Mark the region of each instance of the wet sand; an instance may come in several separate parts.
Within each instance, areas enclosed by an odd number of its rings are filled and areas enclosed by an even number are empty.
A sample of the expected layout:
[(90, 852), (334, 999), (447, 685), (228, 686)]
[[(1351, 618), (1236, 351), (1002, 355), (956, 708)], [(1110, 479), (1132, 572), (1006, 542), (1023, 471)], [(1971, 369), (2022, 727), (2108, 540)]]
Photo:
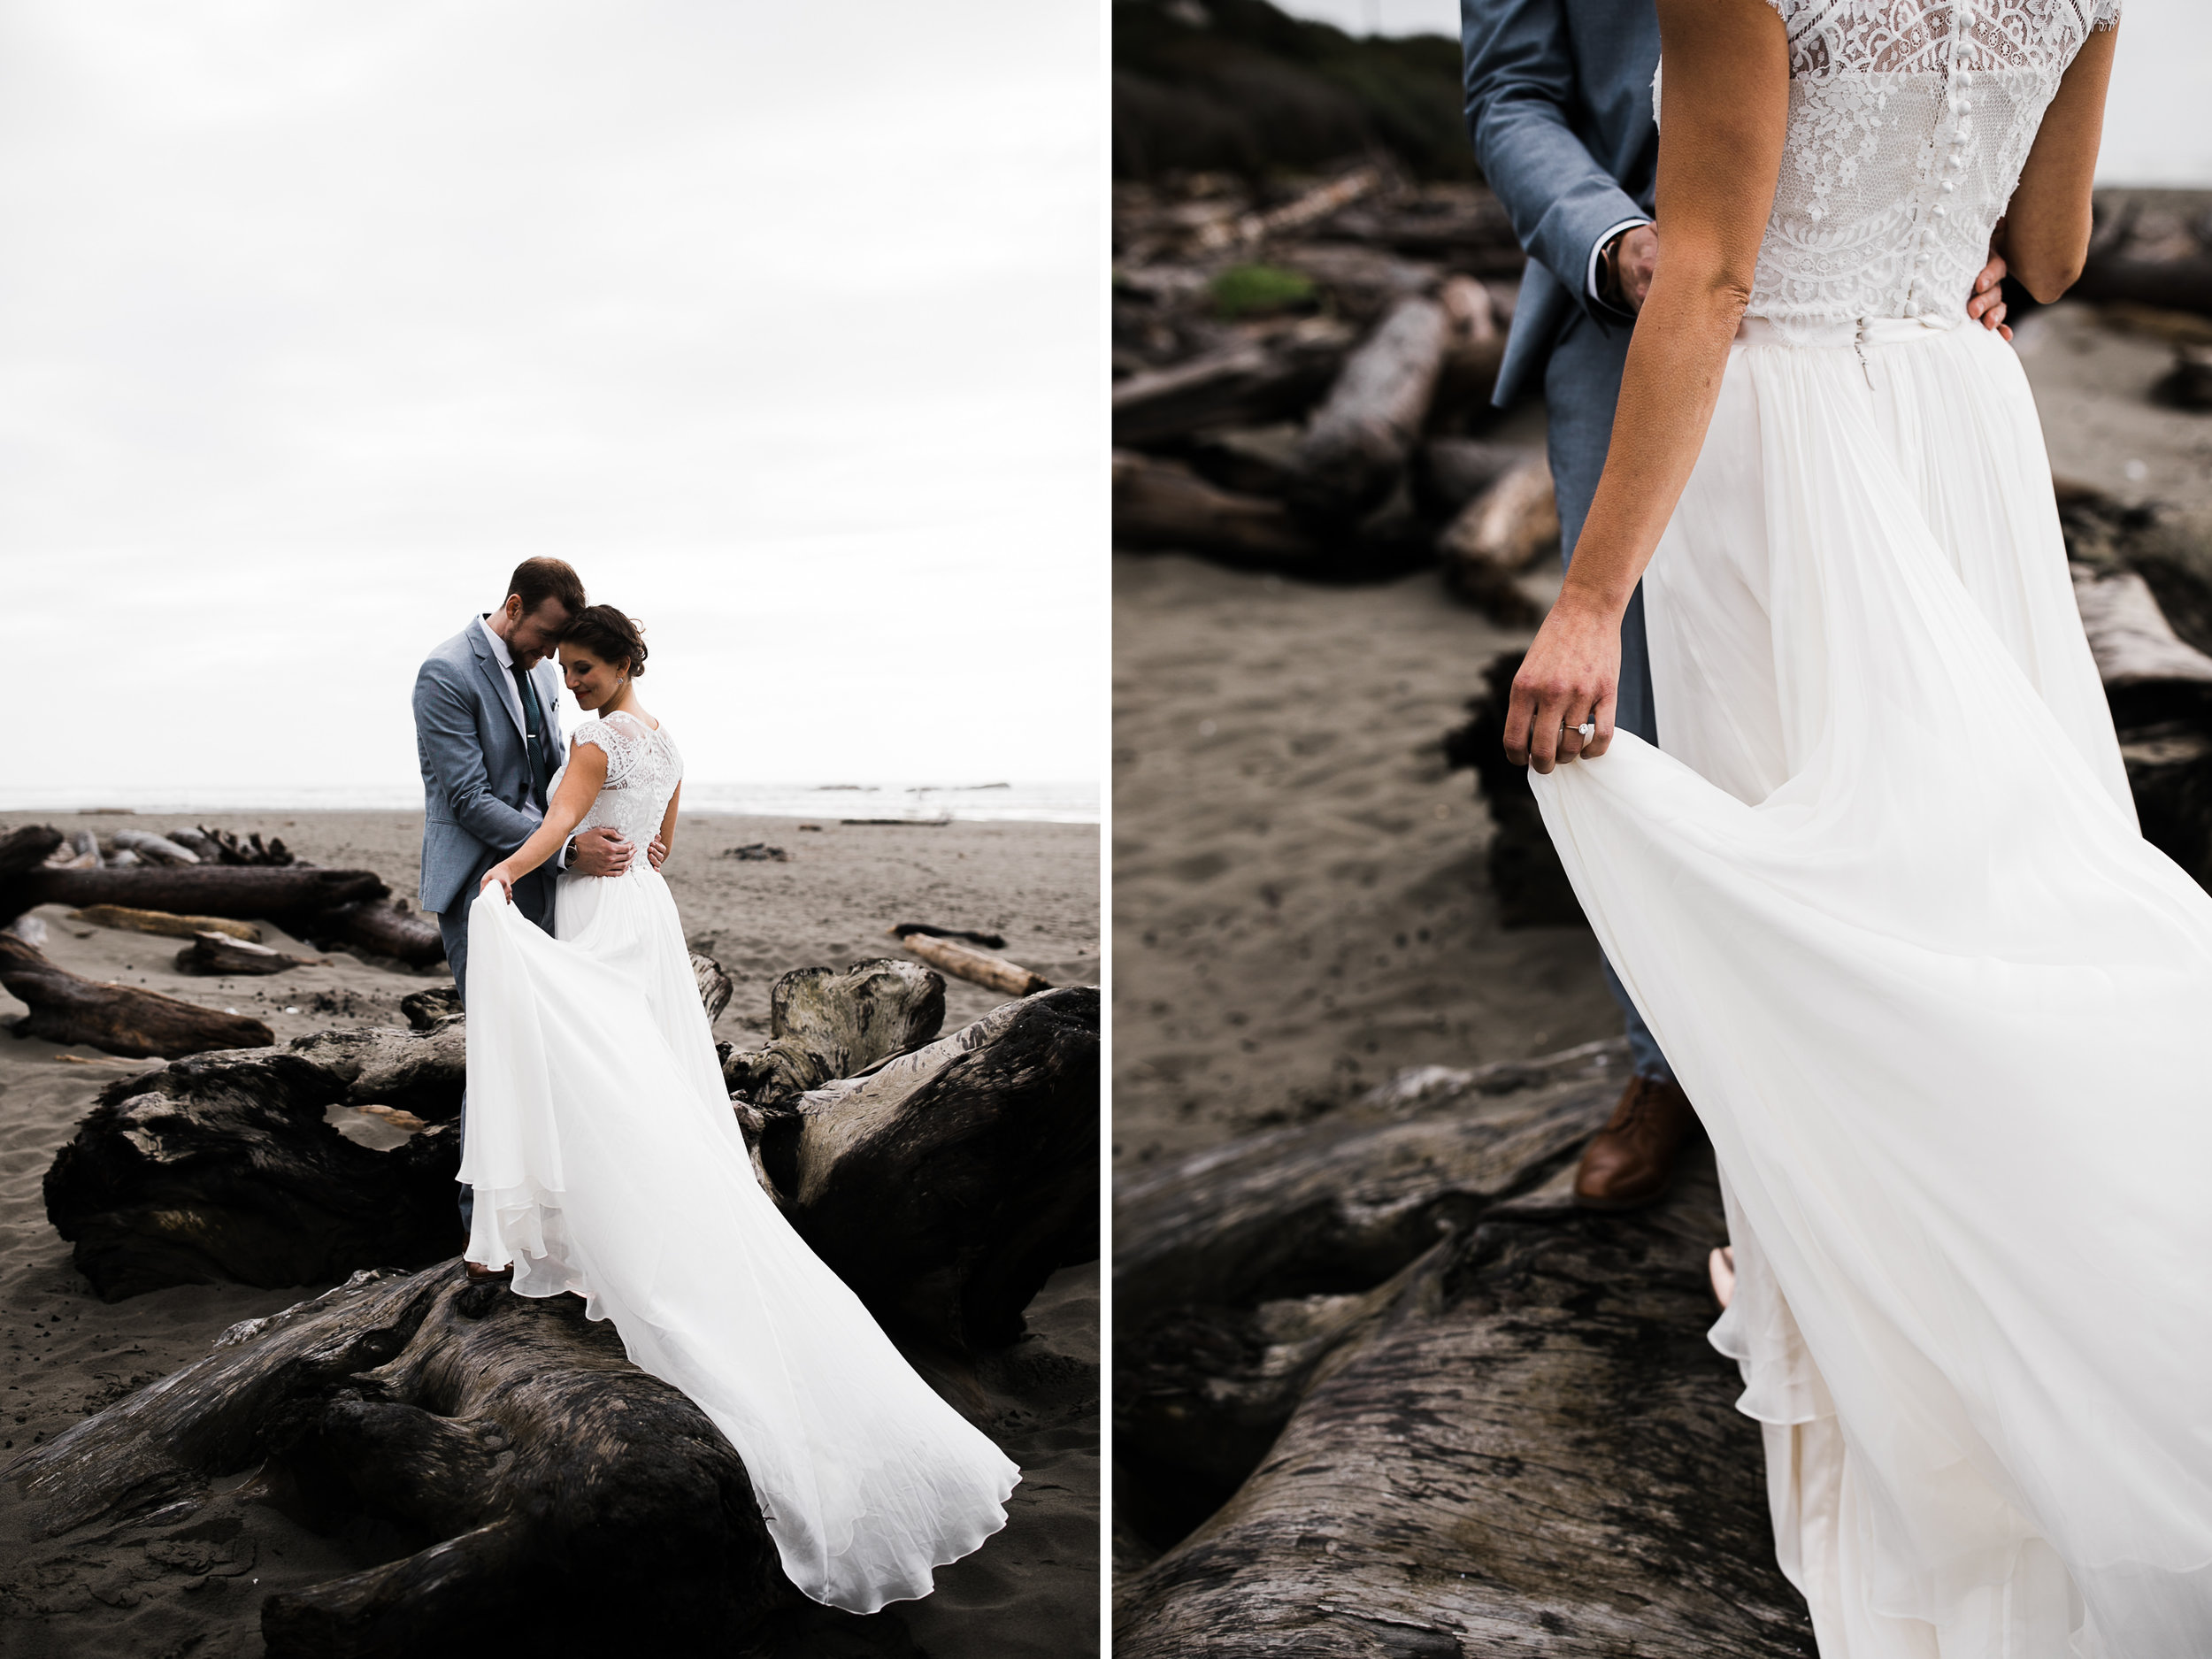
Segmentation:
[[(737, 984), (716, 1035), (743, 1045), (766, 1036), (769, 987), (790, 968), (901, 954), (882, 930), (908, 919), (1004, 933), (1007, 954), (1060, 984), (1098, 980), (1098, 831), (1092, 826), (1013, 823), (799, 828), (800, 820), (685, 815), (666, 872), (694, 948), (716, 956)], [(966, 1387), (949, 1390), (1025, 1471), (1005, 1529), (968, 1560), (940, 1571), (936, 1595), (863, 1620), (826, 1613), (795, 1642), (794, 1653), (962, 1655), (1074, 1655), (1097, 1651), (1098, 1300), (1094, 1264), (1064, 1270), (1031, 1304), (1029, 1334)], [(230, 1324), (278, 1310), (326, 1287), (177, 1286), (107, 1305), (93, 1295), (44, 1216), (39, 1180), (102, 1085), (150, 1065), (29, 1039), (0, 1042), (0, 1459), (56, 1435), (88, 1414), (198, 1357)], [(145, 1533), (45, 1540), (12, 1486), (0, 1486), (0, 1655), (201, 1658), (262, 1653), (258, 1605), (267, 1594), (360, 1570), (416, 1547), (379, 1525), (321, 1537), (231, 1486), (188, 1520)], [(179, 941), (72, 924), (64, 907), (45, 906), (50, 955), (65, 968), (261, 1017), (281, 1040), (342, 1025), (401, 1024), (399, 999), (443, 978), (334, 956), (329, 963), (260, 979), (194, 979), (173, 971)], [(207, 818), (238, 832), (280, 835), (298, 856), (327, 865), (373, 869), (411, 899), (419, 864), (419, 814), (279, 812)], [(7, 823), (165, 829), (189, 815), (129, 818), (16, 812)], [(948, 1032), (1003, 1001), (980, 987), (948, 982)], [(723, 850), (758, 841), (786, 848), (790, 862), (738, 862)], [(267, 927), (265, 942), (303, 956), (321, 954)], [(0, 1025), (24, 1010), (0, 991)]]

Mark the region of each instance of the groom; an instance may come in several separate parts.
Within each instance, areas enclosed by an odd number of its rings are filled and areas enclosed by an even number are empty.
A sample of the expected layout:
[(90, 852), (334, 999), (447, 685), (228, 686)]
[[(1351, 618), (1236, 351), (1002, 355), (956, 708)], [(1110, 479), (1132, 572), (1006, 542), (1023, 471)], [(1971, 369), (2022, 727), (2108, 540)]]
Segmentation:
[[(547, 809), (550, 781), (565, 753), (556, 706), (564, 681), (550, 657), (567, 626), (587, 603), (582, 584), (571, 566), (557, 559), (537, 557), (516, 567), (502, 607), (472, 618), (460, 634), (434, 649), (419, 668), (413, 693), (413, 710), (426, 798), (419, 908), (436, 915), (457, 989), (465, 1003), (469, 910), (483, 876), (535, 832)], [(512, 899), (526, 918), (550, 932), (555, 871), (603, 877), (621, 874), (636, 850), (618, 832), (603, 826), (572, 837), (547, 864), (515, 883)], [(462, 1184), (459, 1202), (464, 1227), (472, 1219), (472, 1189)], [(465, 1143), (466, 1111), (465, 1096), (459, 1129)]]
[[(1543, 390), (1563, 559), (1570, 562), (1604, 465), (1632, 328), (1659, 259), (1660, 234), (1653, 215), (1658, 140), (1651, 93), (1661, 47), (1655, 0), (1461, 0), (1466, 118), (1477, 159), (1529, 255), (1493, 399), (1502, 408), (1534, 383)], [(1634, 1072), (1610, 1120), (1586, 1148), (1574, 1186), (1578, 1202), (1595, 1209), (1624, 1209), (1652, 1202), (1667, 1189), (1676, 1152), (1694, 1119), (1690, 1102), (1609, 963), (1602, 964), (1607, 983), (1624, 1016)], [(1616, 726), (1656, 745), (1658, 740), (1640, 586), (1624, 615)], [(2001, 328), (2003, 261), (1993, 257), (1978, 279), (1967, 311), (1985, 327)]]

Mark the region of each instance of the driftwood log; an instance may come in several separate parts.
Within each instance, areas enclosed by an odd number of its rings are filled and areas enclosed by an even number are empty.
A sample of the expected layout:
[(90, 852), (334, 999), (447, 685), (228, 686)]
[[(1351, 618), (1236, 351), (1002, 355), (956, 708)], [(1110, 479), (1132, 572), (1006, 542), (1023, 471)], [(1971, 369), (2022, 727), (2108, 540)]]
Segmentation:
[(319, 963), (323, 959), (299, 958), (257, 943), (249, 942), (217, 931), (198, 932), (192, 943), (178, 953), (174, 963), (180, 972), (196, 976), (270, 975)]
[(204, 864), (180, 868), (145, 865), (134, 868), (38, 869), (0, 876), (0, 920), (42, 903), (56, 902), (78, 907), (108, 904), (186, 915), (280, 920), (319, 916), (357, 901), (386, 896), (386, 886), (373, 872), (303, 866), (229, 866)]
[(694, 951), (689, 957), (701, 1002), (710, 1025), (718, 1018), (727, 1006), (734, 992), (734, 983), (713, 958)]
[(1023, 1310), (1054, 1271), (1096, 1256), (1098, 1202), (1099, 999), (1095, 987), (1048, 990), (998, 1010), (955, 1035), (880, 1064), (870, 1075), (806, 1094), (763, 1139), (763, 1162), (796, 1230), (887, 1325), (957, 1353), (1001, 1345), (1019, 1333)]
[(1112, 458), (1112, 535), (1117, 548), (1180, 550), (1212, 556), (1233, 563), (1279, 569), (1310, 569), (1322, 562), (1325, 549), (1280, 501), (1231, 491), (1209, 481), (1181, 463), (1117, 449)]
[(1612, 1042), (1523, 1065), (1409, 1072), (1332, 1119), (1257, 1134), (1125, 1182), (1116, 1198), (1117, 1435), (1138, 1563), (1117, 1595), (1117, 1654), (1454, 1655), (1510, 1650), (1557, 1656), (1811, 1655), (1801, 1605), (1772, 1563), (1757, 1427), (1732, 1409), (1740, 1382), (1705, 1342), (1704, 1253), (1724, 1234), (1709, 1155), (1693, 1148), (1688, 1175), (1660, 1210), (1624, 1217), (1593, 1217), (1567, 1201), (1573, 1152), (1609, 1110), (1626, 1068), (1623, 1045)]
[(334, 1279), (366, 1265), (417, 1266), (454, 1255), (463, 1242), (457, 1207), (458, 1134), (437, 1124), (390, 1151), (375, 1151), (347, 1137), (330, 1121), (333, 1108), (382, 1103), (425, 1118), (454, 1115), (465, 1078), (465, 1028), (449, 1018), (419, 1033), (373, 1029), (318, 1033), (287, 1045), (201, 1056), (109, 1085), (49, 1169), (42, 1184), (47, 1214), (97, 1293), (111, 1302), (166, 1285), (224, 1280), (272, 1287)]
[(1561, 529), (1551, 472), (1543, 457), (1532, 456), (1501, 473), (1460, 511), (1438, 539), (1438, 552), (1447, 586), (1460, 597), (1481, 608), (1494, 619), (1508, 626), (1532, 626), (1541, 618), (1536, 604), (1515, 585), (1515, 579), (1559, 547)]
[(994, 951), (1003, 949), (1006, 941), (1003, 936), (996, 933), (950, 928), (934, 925), (908, 922), (896, 924), (889, 930), (890, 935), (902, 940), (916, 934), (961, 941)]
[(1168, 368), (1132, 375), (1115, 383), (1111, 394), (1114, 443), (1138, 448), (1181, 438), (1209, 427), (1259, 424), (1297, 413), (1330, 385), (1355, 340), (1351, 330), (1332, 319), (1310, 319), (1260, 339), (1240, 341)]
[(1260, 1349), (1231, 1358), (1228, 1395), (1273, 1362), (1295, 1373), (1295, 1403), (1251, 1474), (1225, 1505), (1135, 1578), (1118, 1599), (1115, 1652), (1136, 1659), (1168, 1655), (1443, 1655), (1510, 1651), (1561, 1659), (1774, 1659), (1814, 1654), (1801, 1602), (1774, 1563), (1757, 1426), (1732, 1409), (1740, 1379), (1704, 1340), (1712, 1316), (1701, 1264), (1723, 1226), (1709, 1155), (1692, 1156), (1694, 1169), (1665, 1206), (1637, 1216), (1490, 1223), (1436, 1247), (1372, 1297), (1273, 1312)]
[(201, 862), (198, 853), (171, 839), (142, 831), (125, 829), (113, 832), (109, 838), (117, 848), (131, 851), (146, 862), (163, 865), (181, 866), (196, 864)]
[(213, 917), (176, 915), (169, 912), (131, 909), (119, 905), (98, 904), (71, 911), (71, 918), (108, 928), (176, 938), (195, 938), (210, 932), (257, 945), (262, 941), (262, 930), (253, 923)]
[(941, 971), (1013, 997), (1024, 997), (1052, 987), (1045, 979), (1002, 956), (946, 937), (918, 933), (901, 937), (901, 941), (909, 951)]
[(831, 1080), (856, 1075), (884, 1058), (925, 1045), (938, 1035), (944, 1018), (944, 988), (941, 978), (913, 964), (892, 959), (875, 959), (854, 964), (841, 972), (823, 966), (797, 970), (780, 977), (771, 992), (771, 1041), (759, 1049), (735, 1051), (723, 1057), (725, 1081), (757, 1108), (777, 1108)]
[(0, 877), (37, 868), (65, 845), (65, 839), (59, 831), (49, 826), (23, 826), (0, 838)]
[(272, 1656), (327, 1659), (471, 1651), (521, 1640), (545, 1651), (722, 1652), (742, 1647), (797, 1596), (783, 1578), (741, 1458), (682, 1393), (629, 1365), (611, 1325), (587, 1323), (576, 1297), (534, 1301), (466, 1281), (456, 1262), (413, 1273), (364, 1272), (336, 1291), (227, 1333), (206, 1357), (109, 1409), (8, 1466), (53, 1533), (155, 1517), (181, 1522), (208, 1502), (215, 1478), (259, 1468), (255, 1488), (327, 1529), (360, 1516), (394, 1524), (428, 1545), (365, 1571), (265, 1601), (261, 1628)]
[(297, 924), (303, 936), (324, 949), (358, 949), (417, 967), (430, 967), (444, 961), (445, 952), (439, 927), (410, 908), (406, 901), (379, 896), (363, 899), (305, 918)]
[(19, 935), (0, 932), (0, 984), (31, 1010), (12, 1028), (18, 1038), (34, 1037), (62, 1044), (84, 1044), (128, 1057), (167, 1057), (270, 1042), (273, 1033), (260, 1020), (201, 1006), (143, 988), (88, 979), (59, 967)]
[(1320, 526), (1341, 526), (1355, 522), (1382, 504), (1398, 483), (1426, 418), (1451, 339), (1451, 326), (1443, 307), (1432, 299), (1417, 296), (1399, 302), (1378, 329), (1349, 356), (1322, 407), (1315, 412), (1300, 443), (1288, 496), (1294, 510)]

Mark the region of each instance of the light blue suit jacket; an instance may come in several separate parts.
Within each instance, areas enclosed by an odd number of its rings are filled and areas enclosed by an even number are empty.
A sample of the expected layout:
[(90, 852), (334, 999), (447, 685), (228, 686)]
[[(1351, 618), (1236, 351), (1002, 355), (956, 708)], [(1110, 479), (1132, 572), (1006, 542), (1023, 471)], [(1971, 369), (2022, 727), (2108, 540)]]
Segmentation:
[[(473, 892), (488, 869), (518, 849), (541, 824), (545, 808), (537, 794), (509, 672), (500, 664), (475, 618), (460, 634), (434, 649), (420, 666), (413, 692), (413, 709), (426, 801), (419, 901), (423, 911), (441, 914)], [(564, 684), (557, 664), (549, 657), (529, 671), (545, 720), (549, 770), (557, 770), (565, 751), (556, 706)], [(544, 866), (516, 885), (517, 906), (541, 926), (549, 923), (552, 884)]]
[(1494, 400), (1505, 406), (1541, 369), (1576, 311), (1587, 312), (1625, 337), (1631, 323), (1594, 306), (1586, 291), (1590, 252), (1605, 232), (1624, 219), (1651, 216), (1657, 143), (1650, 93), (1661, 42), (1652, 0), (1461, 0), (1466, 114), (1476, 157), (1529, 255)]

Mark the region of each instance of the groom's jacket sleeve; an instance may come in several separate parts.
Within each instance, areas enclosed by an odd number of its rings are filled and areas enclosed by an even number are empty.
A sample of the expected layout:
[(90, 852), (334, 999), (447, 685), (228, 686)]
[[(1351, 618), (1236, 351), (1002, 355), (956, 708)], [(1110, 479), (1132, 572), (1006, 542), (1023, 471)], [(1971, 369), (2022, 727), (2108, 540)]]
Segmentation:
[(1466, 119), (1478, 165), (1507, 211), (1523, 249), (1544, 265), (1577, 303), (1591, 308), (1586, 286), (1590, 256), (1600, 237), (1625, 220), (1644, 220), (1649, 217), (1595, 159), (1571, 123), (1578, 104), (1573, 53), (1566, 26), (1567, 0), (1461, 0)]
[(535, 814), (502, 801), (491, 791), (474, 710), (444, 664), (434, 660), (422, 664), (414, 689), (413, 705), (419, 747), (427, 772), (444, 797), (450, 819), (503, 857), (520, 846), (539, 826)]

